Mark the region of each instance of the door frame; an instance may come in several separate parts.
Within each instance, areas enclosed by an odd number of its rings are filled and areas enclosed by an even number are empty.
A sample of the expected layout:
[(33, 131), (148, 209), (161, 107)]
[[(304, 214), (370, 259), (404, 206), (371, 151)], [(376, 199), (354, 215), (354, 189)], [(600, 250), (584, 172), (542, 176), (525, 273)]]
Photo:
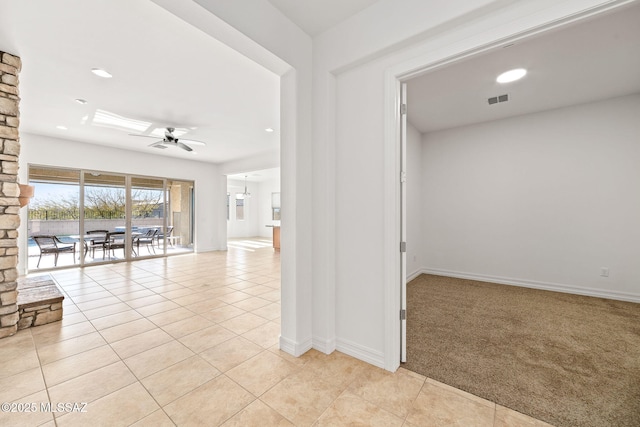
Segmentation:
[(479, 39), (484, 38), (490, 40), (473, 47), (474, 41), (470, 38), (436, 48), (423, 54), (390, 67), (385, 71), (384, 82), (385, 87), (384, 112), (384, 225), (384, 325), (384, 369), (391, 371), (397, 370), (400, 365), (404, 344), (400, 311), (402, 307), (402, 283), (407, 279), (401, 280), (403, 266), (398, 243), (402, 241), (402, 221), (406, 221), (405, 214), (401, 208), (402, 201), (400, 180), (401, 168), (402, 118), (400, 112), (400, 106), (402, 102), (402, 85), (413, 78), (446, 66), (525, 39), (587, 19), (629, 4), (630, 0), (615, 0), (567, 16), (540, 24), (534, 24), (529, 29), (500, 37), (500, 32), (508, 32), (509, 28), (497, 26), (488, 34), (482, 34)]
[(407, 362), (406, 354), (407, 350), (406, 342), (407, 306), (406, 290), (407, 280), (407, 184), (407, 115), (408, 111), (407, 90), (407, 84), (403, 82), (400, 88), (400, 133), (399, 152), (400, 162), (399, 166), (400, 170), (400, 243), (401, 247), (400, 252), (400, 286), (401, 290), (400, 303), (400, 328), (401, 332), (400, 343), (400, 362)]

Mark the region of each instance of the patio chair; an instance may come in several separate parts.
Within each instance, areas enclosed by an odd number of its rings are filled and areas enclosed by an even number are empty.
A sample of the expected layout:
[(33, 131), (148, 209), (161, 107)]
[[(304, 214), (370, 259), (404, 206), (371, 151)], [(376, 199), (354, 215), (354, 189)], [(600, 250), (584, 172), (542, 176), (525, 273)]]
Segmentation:
[(104, 250), (105, 243), (106, 239), (106, 234), (110, 231), (106, 230), (90, 230), (86, 231), (86, 235), (95, 235), (97, 237), (85, 240), (85, 258), (89, 250), (91, 250), (92, 258), (95, 258), (95, 250), (98, 249)]
[(135, 249), (133, 250), (135, 255), (138, 256), (140, 252), (140, 244), (146, 245), (148, 250), (149, 254), (151, 254), (151, 249), (153, 249), (153, 253), (155, 254), (154, 242), (157, 234), (159, 230), (156, 228), (151, 228), (146, 231), (146, 233), (140, 235), (134, 236), (133, 241), (134, 244), (137, 249), (137, 253)]
[(118, 231), (116, 232), (108, 232), (105, 237), (105, 241), (103, 247), (103, 260), (105, 256), (105, 252), (109, 254), (109, 259), (111, 259), (111, 252), (115, 258), (115, 249), (123, 249), (123, 258), (126, 245), (126, 233), (123, 231)]
[(166, 233), (159, 231), (156, 236), (157, 240), (157, 244), (159, 248), (160, 243), (161, 239), (163, 242), (166, 234), (167, 240), (171, 246), (173, 246), (172, 239), (171, 239), (174, 227), (175, 226), (167, 226), (166, 231)]
[(32, 236), (33, 239), (39, 247), (40, 253), (37, 268), (38, 268), (43, 254), (54, 254), (54, 266), (57, 266), (58, 257), (60, 253), (70, 252), (73, 253), (73, 261), (75, 265), (75, 262), (76, 243), (68, 244), (61, 241), (54, 235), (41, 235), (37, 236)]

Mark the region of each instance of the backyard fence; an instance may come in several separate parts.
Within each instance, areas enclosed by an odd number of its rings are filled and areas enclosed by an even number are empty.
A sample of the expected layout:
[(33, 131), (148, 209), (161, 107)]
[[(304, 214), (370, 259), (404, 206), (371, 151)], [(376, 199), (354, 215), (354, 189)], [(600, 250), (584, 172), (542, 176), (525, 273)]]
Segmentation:
[[(79, 210), (59, 210), (29, 210), (29, 220), (79, 220)], [(124, 211), (112, 211), (94, 212), (85, 210), (85, 219), (124, 219), (125, 215)]]
[[(77, 219), (65, 220), (49, 220), (29, 219), (28, 224), (28, 236), (42, 234), (64, 236), (79, 234), (79, 222)], [(95, 230), (99, 229), (113, 231), (118, 227), (124, 226), (124, 221), (122, 218), (114, 219), (85, 219), (85, 230)], [(163, 218), (146, 218), (142, 219), (135, 219), (133, 223), (137, 228), (152, 227), (161, 227), (163, 223)]]
[[(62, 209), (29, 209), (29, 220), (79, 220), (79, 209), (70, 209), (66, 210)], [(85, 209), (85, 219), (125, 219), (125, 210), (93, 210)], [(153, 209), (140, 212), (134, 211), (134, 218), (161, 218), (162, 211), (159, 209)]]

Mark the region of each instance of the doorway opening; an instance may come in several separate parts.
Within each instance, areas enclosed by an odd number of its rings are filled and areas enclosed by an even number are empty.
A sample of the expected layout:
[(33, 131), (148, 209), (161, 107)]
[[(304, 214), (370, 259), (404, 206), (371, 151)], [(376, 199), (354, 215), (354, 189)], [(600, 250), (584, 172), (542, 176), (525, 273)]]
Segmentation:
[(280, 193), (280, 167), (267, 169), (250, 171), (227, 175), (226, 211), (227, 215), (227, 246), (248, 251), (252, 251), (260, 248), (271, 247), (276, 251), (280, 251), (280, 234), (281, 216)]
[[(542, 228), (538, 219), (529, 214), (550, 201), (551, 192), (544, 190), (565, 182), (559, 169), (553, 181), (538, 172), (543, 169), (555, 173), (555, 165), (575, 165), (575, 158), (564, 161), (554, 155), (554, 148), (544, 144), (526, 145), (540, 120), (545, 119), (558, 131), (539, 141), (554, 141), (566, 120), (552, 121), (563, 114), (567, 117), (578, 114), (578, 106), (588, 105), (597, 110), (599, 102), (619, 104), (640, 91), (629, 54), (637, 49), (637, 36), (626, 22), (635, 19), (638, 7), (624, 6), (612, 11), (607, 8), (557, 28), (539, 28), (527, 35), (523, 35), (434, 63), (426, 63), (423, 69), (397, 72), (388, 82), (394, 93), (393, 107), (399, 103), (401, 83), (406, 83), (408, 88), (407, 177), (407, 211), (401, 218), (407, 225), (407, 270), (401, 280), (411, 279), (423, 273), (507, 283), (515, 276), (522, 286), (539, 287), (540, 275), (525, 276), (526, 265), (553, 265), (553, 258), (544, 259), (535, 254), (547, 253), (534, 244), (550, 237), (543, 232), (529, 234), (517, 224), (530, 224), (529, 230), (568, 230), (577, 223), (567, 220), (564, 229), (552, 221)], [(500, 73), (517, 68), (529, 69), (529, 73), (521, 80), (506, 84), (495, 81)], [(392, 324), (400, 331), (400, 324), (394, 311)], [(523, 236), (518, 245), (510, 236)], [(398, 140), (400, 124), (397, 120), (395, 136)], [(499, 260), (507, 269), (500, 269), (494, 260)], [(401, 350), (406, 345), (398, 333)], [(566, 146), (566, 138), (561, 141), (556, 147)], [(565, 238), (560, 247), (571, 240)], [(525, 253), (520, 259), (515, 255)]]

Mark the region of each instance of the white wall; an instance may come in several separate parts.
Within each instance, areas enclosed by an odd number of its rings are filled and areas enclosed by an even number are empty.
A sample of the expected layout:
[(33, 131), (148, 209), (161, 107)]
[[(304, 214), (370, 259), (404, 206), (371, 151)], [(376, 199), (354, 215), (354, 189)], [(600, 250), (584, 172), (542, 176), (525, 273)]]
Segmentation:
[[(640, 272), (637, 267), (640, 255), (640, 198), (638, 191), (640, 174), (640, 94), (423, 135), (423, 185), (422, 212), (425, 249), (424, 267), (427, 271), (586, 294), (640, 301)], [(600, 277), (601, 267), (610, 268), (609, 277)]]
[(245, 219), (241, 221), (235, 220), (235, 194), (244, 192), (245, 181), (227, 180), (227, 190), (231, 195), (231, 207), (230, 218), (228, 222), (227, 233), (228, 238), (236, 238), (261, 237), (272, 238), (272, 228), (266, 226), (275, 224), (280, 225), (280, 221), (273, 221), (271, 210), (271, 194), (274, 192), (280, 192), (280, 176), (273, 178), (258, 182), (247, 181), (247, 188), (252, 197), (245, 199)]
[[(226, 195), (223, 176), (219, 172), (217, 165), (148, 154), (114, 149), (102, 146), (35, 135), (22, 132), (19, 178), (21, 182), (28, 182), (28, 165), (32, 164), (84, 169), (90, 169), (132, 174), (144, 175), (194, 181), (195, 185), (195, 239), (194, 250), (200, 252), (226, 249), (226, 229), (219, 224), (226, 224), (225, 204), (221, 203)], [(20, 238), (26, 239), (26, 210), (21, 210)], [(26, 260), (26, 241), (20, 248), (20, 260)], [(18, 267), (20, 273), (24, 274), (26, 266), (22, 261)]]
[(257, 190), (258, 186), (254, 183), (247, 183), (247, 190), (252, 196), (245, 199), (244, 208), (244, 219), (240, 220), (236, 219), (236, 210), (235, 205), (237, 193), (244, 193), (244, 181), (227, 180), (227, 190), (230, 194), (230, 202), (231, 206), (227, 230), (227, 238), (244, 238), (258, 236), (258, 225), (259, 211), (258, 207), (260, 196)]
[(244, 238), (260, 236), (272, 238), (272, 229), (265, 226), (272, 225), (271, 214), (271, 192), (279, 192), (279, 181), (271, 180), (260, 182), (247, 182), (247, 188), (252, 197), (245, 198), (245, 219), (241, 221), (235, 219), (235, 193), (244, 193), (244, 181), (240, 181), (228, 180), (227, 187), (228, 191), (231, 195), (231, 207), (230, 218), (228, 223), (227, 234), (228, 238)]

